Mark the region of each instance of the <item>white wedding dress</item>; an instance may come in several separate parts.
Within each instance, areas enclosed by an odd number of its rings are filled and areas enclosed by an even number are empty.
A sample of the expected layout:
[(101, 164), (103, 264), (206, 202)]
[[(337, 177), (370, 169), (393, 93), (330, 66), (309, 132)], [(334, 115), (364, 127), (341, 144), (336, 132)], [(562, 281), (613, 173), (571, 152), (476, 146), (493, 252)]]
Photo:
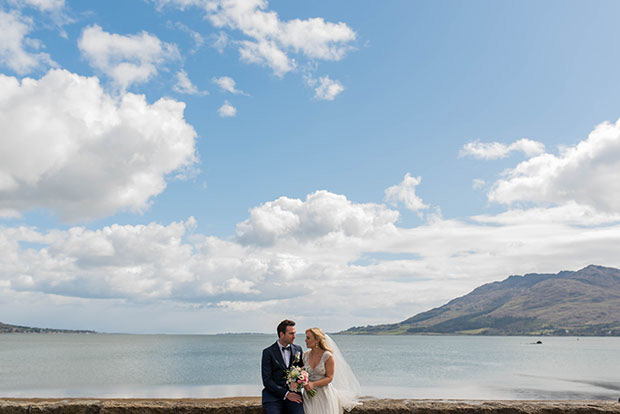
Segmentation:
[[(317, 392), (313, 397), (304, 392), (303, 405), (305, 414), (342, 414), (344, 409), (348, 411), (361, 404), (357, 399), (360, 393), (360, 386), (352, 371), (331, 339), (328, 336), (328, 344), (340, 358), (334, 357), (335, 365), (334, 380), (325, 386), (317, 387), (313, 389)], [(312, 368), (309, 363), (309, 350), (303, 353), (303, 360), (305, 368), (309, 375), (309, 381), (314, 382), (325, 378), (325, 364), (328, 359), (334, 355), (330, 352), (325, 350), (317, 366)]]
[[(304, 405), (304, 414), (342, 414), (337, 395), (331, 382), (325, 386), (313, 388), (317, 392), (313, 397), (304, 392), (303, 407)], [(325, 363), (328, 358), (332, 356), (331, 352), (325, 351), (316, 367), (312, 368), (308, 362), (310, 350), (303, 353), (303, 359), (304, 365), (309, 375), (309, 381), (314, 382), (325, 378)]]

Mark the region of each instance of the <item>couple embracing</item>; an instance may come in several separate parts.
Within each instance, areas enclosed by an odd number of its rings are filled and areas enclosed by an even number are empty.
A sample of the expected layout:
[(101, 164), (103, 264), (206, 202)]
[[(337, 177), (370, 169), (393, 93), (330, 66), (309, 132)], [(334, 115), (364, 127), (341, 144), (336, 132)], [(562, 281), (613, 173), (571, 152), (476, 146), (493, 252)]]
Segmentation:
[[(262, 403), (266, 414), (341, 414), (344, 408), (348, 411), (360, 404), (357, 400), (360, 393), (360, 385), (332, 339), (319, 328), (312, 328), (305, 331), (305, 342), (308, 350), (303, 352), (302, 348), (293, 343), (296, 337), (295, 322), (284, 319), (277, 327), (278, 340), (262, 352), (261, 371), (264, 388), (262, 392)], [(301, 366), (309, 375), (303, 393), (290, 390), (286, 380), (289, 369)]]

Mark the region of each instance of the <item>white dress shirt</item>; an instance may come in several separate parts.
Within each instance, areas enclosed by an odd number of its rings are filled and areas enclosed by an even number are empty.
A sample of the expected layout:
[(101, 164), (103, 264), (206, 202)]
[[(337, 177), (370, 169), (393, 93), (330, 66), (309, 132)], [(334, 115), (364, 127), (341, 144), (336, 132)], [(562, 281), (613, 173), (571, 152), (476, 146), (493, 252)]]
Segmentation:
[(290, 358), (292, 350), (291, 345), (288, 345), (288, 347), (286, 350), (278, 341), (278, 345), (286, 367), (288, 368), (290, 363)]

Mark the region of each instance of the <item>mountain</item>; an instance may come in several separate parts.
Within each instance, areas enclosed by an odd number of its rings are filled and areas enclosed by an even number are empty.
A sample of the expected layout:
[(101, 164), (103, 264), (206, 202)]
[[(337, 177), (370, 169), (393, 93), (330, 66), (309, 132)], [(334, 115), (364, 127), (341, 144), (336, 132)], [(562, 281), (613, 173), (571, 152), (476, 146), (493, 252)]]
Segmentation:
[(41, 328), (20, 326), (5, 324), (0, 322), (0, 333), (90, 333), (96, 333), (95, 331), (81, 330), (69, 330), (55, 329)]
[(603, 335), (620, 336), (620, 269), (591, 265), (578, 271), (563, 271), (557, 274), (527, 274), (523, 276), (511, 276), (504, 280), (483, 285), (464, 296), (457, 298), (442, 306), (416, 315), (399, 323), (351, 328), (341, 333), (346, 334), (462, 334), (485, 335)]

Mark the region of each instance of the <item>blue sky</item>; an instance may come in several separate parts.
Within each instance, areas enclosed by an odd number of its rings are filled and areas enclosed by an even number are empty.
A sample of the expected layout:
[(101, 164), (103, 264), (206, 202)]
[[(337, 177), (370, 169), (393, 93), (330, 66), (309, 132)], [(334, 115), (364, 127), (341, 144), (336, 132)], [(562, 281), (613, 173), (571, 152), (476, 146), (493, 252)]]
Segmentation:
[(620, 36), (618, 2), (548, 1), (483, 1), (305, 2), (244, 0), (114, 0), (95, 2), (54, 0), (0, 1), (0, 248), (0, 312), (5, 323), (120, 332), (268, 332), (285, 316), (333, 331), (361, 325), (399, 321), (508, 275), (578, 269), (593, 264), (617, 267), (620, 232), (620, 56), (615, 52)]

